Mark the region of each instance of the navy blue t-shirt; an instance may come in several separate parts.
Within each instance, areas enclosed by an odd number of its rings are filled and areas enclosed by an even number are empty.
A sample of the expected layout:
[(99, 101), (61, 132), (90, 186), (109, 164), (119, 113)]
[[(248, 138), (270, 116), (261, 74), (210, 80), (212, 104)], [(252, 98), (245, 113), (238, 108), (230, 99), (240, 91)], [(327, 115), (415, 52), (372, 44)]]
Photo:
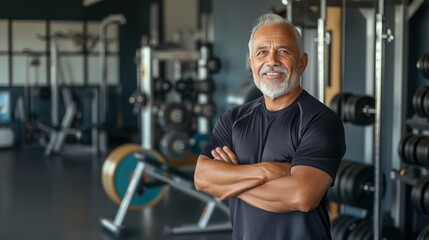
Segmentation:
[[(344, 128), (342, 122), (335, 113), (304, 90), (296, 100), (288, 107), (278, 111), (271, 112), (266, 109), (263, 97), (231, 109), (223, 114), (213, 130), (210, 142), (201, 154), (212, 158), (211, 150), (217, 147), (229, 146), (237, 156), (240, 164), (252, 164), (267, 161), (290, 162), (292, 166), (303, 165), (311, 166), (326, 172), (334, 179), (341, 160), (345, 152)], [(286, 213), (277, 213), (266, 211), (252, 206), (233, 196), (229, 201), (234, 240), (259, 240), (263, 239), (280, 240), (331, 239), (329, 216), (326, 207), (325, 197), (317, 208), (309, 212), (294, 211)]]

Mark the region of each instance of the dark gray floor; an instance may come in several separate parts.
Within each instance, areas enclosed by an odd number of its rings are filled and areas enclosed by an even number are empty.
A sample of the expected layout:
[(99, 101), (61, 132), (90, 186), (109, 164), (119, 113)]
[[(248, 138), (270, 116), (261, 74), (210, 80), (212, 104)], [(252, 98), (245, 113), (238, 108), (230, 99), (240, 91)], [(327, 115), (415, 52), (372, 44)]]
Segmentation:
[[(114, 218), (118, 206), (111, 201), (104, 192), (100, 179), (103, 157), (81, 156), (58, 156), (47, 158), (43, 156), (43, 149), (37, 148), (23, 148), (21, 149), (0, 149), (0, 239), (15, 239), (94, 240), (101, 239), (106, 240), (117, 239), (102, 230), (99, 224), (99, 217)], [(204, 205), (201, 201), (170, 188), (161, 202), (152, 208), (141, 211), (128, 211), (124, 224), (129, 231), (128, 239), (215, 240), (230, 239), (230, 232), (170, 236), (162, 234), (163, 228), (167, 226), (177, 226), (197, 222)], [(216, 222), (227, 220), (226, 216), (217, 209), (212, 219)]]

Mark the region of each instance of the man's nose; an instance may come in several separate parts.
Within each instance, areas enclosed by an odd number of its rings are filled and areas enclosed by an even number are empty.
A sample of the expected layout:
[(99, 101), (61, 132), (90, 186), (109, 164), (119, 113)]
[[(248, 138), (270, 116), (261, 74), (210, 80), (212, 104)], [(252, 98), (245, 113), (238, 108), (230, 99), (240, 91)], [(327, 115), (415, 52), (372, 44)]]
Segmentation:
[(271, 66), (277, 66), (278, 64), (278, 56), (276, 52), (274, 50), (272, 53), (271, 51), (269, 55), (268, 56), (268, 64)]

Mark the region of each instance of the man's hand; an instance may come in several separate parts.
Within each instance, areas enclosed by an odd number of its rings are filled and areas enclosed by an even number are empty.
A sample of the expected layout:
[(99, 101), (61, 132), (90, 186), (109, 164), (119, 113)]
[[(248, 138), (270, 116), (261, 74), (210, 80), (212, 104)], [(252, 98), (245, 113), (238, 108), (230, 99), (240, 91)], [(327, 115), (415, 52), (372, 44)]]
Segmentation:
[(217, 148), (212, 150), (211, 153), (213, 156), (215, 160), (217, 160), (232, 164), (238, 165), (239, 163), (236, 155), (231, 149), (226, 146), (222, 147), (224, 148), (217, 147)]
[[(264, 170), (265, 175), (266, 177), (266, 181), (270, 181), (290, 174), (290, 163), (286, 162), (261, 162), (254, 165)], [(238, 165), (239, 163), (236, 154), (228, 147), (224, 146), (223, 148), (218, 147), (211, 152), (215, 160), (221, 161), (232, 164)]]

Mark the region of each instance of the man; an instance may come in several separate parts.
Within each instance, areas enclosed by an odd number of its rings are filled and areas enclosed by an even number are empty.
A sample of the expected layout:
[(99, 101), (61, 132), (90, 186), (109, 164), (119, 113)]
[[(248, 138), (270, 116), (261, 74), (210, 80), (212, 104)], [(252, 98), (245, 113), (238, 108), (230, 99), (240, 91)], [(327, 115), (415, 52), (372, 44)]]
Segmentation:
[(213, 130), (210, 142), (198, 159), (195, 174), (195, 186), (199, 190), (221, 199), (229, 199), (233, 231), (232, 236), (234, 240), (278, 240), (331, 239), (329, 217), (326, 207), (325, 193), (332, 184), (345, 150), (344, 129), (341, 121), (336, 114), (300, 87), (300, 78), (306, 67), (308, 59), (307, 54), (303, 52), (300, 33), (288, 21), (275, 14), (266, 14), (261, 16), (251, 33), (249, 44), (249, 64), (253, 74), (255, 84), (262, 92), (263, 96), (250, 102), (231, 109), (223, 114)]

